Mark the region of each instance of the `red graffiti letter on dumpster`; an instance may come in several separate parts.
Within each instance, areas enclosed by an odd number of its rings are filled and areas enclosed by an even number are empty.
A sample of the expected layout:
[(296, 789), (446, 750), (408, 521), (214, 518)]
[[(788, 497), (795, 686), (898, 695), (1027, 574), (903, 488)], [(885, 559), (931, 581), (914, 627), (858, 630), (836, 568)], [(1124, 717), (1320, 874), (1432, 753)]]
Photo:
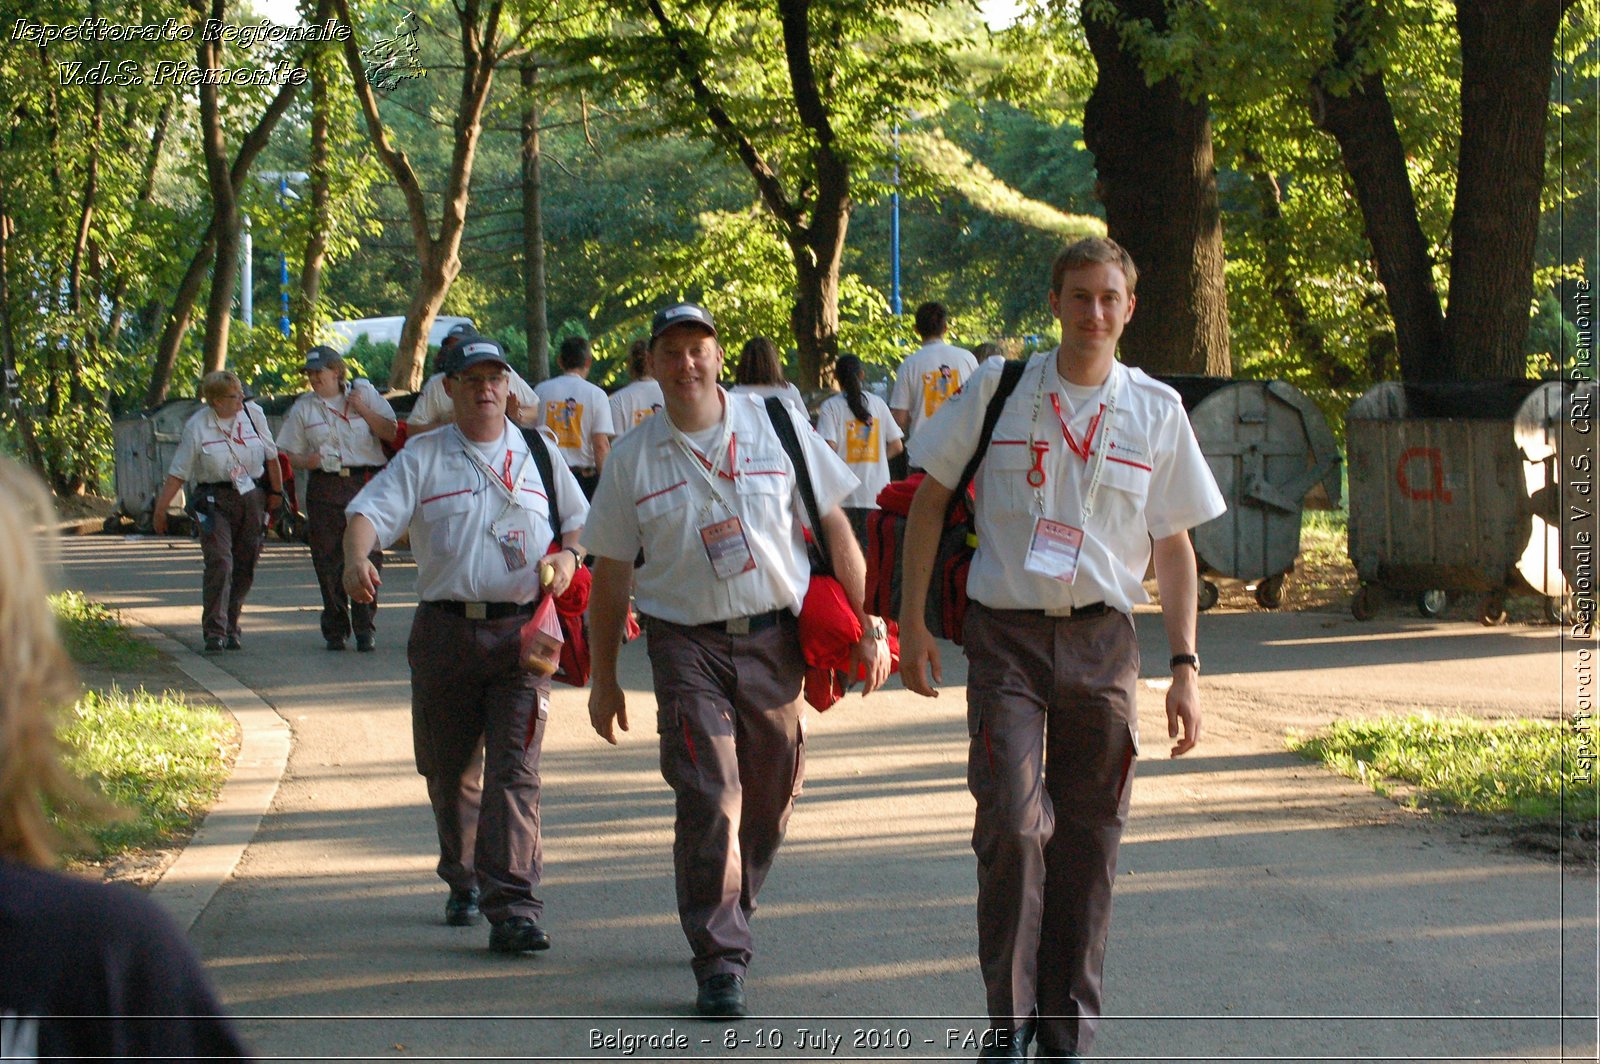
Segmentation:
[[(1453, 501), (1452, 493), (1444, 486), (1444, 465), (1441, 452), (1436, 448), (1414, 447), (1403, 452), (1399, 459), (1396, 470), (1397, 485), (1404, 496), (1410, 499), (1421, 501), (1438, 501), (1448, 504)], [(1429, 487), (1420, 489), (1412, 486), (1408, 470), (1414, 460), (1425, 460), (1429, 466)]]

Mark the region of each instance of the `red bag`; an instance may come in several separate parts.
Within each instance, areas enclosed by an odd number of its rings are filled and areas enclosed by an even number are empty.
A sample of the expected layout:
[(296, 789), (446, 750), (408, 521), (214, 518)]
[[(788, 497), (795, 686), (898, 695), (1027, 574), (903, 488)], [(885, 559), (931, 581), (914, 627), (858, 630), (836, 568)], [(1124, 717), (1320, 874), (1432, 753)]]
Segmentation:
[(586, 613), (589, 602), (592, 580), (591, 570), (579, 565), (567, 590), (553, 600), (564, 640), (560, 650), (559, 667), (553, 676), (554, 680), (576, 687), (585, 686), (589, 680), (591, 664), (587, 635), (587, 622)]
[[(816, 574), (811, 577), (798, 623), (799, 637), (807, 667), (804, 684), (804, 696), (807, 702), (822, 712), (842, 698), (849, 684), (865, 678), (865, 667), (860, 665), (854, 678), (845, 674), (851, 652), (864, 632), (850, 607), (842, 587), (834, 577)], [(892, 671), (898, 669), (899, 655), (898, 625), (889, 619), (886, 623)]]

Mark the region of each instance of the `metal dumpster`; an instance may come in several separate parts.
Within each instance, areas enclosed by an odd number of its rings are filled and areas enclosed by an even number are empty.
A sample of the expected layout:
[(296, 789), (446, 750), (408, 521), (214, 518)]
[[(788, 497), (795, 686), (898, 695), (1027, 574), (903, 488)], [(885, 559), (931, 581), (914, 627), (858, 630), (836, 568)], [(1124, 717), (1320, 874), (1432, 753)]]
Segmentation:
[(1563, 406), (1562, 383), (1518, 380), (1404, 385), (1390, 381), (1373, 387), (1352, 405), (1347, 415), (1350, 494), (1349, 553), (1362, 584), (1351, 605), (1355, 618), (1373, 617), (1386, 591), (1414, 592), (1418, 611), (1428, 617), (1440, 611), (1445, 593), (1480, 593), (1479, 619), (1491, 625), (1503, 621), (1508, 594), (1543, 595), (1549, 615), (1559, 618), (1567, 586), (1560, 570), (1559, 519), (1551, 509), (1558, 468), (1556, 459)]
[(1159, 378), (1180, 393), (1200, 446), (1229, 508), (1226, 513), (1192, 530), (1201, 578), (1198, 605), (1202, 611), (1216, 604), (1219, 590), (1206, 573), (1255, 581), (1257, 603), (1269, 609), (1281, 605), (1284, 582), (1298, 555), (1303, 503), (1308, 492), (1321, 483), (1335, 507), (1341, 498), (1341, 460), (1332, 434), (1320, 410), (1300, 391), (1284, 381), (1241, 381), (1217, 377), (1175, 376)]
[[(177, 449), (184, 424), (203, 404), (197, 399), (179, 399), (170, 401), (147, 413), (118, 419), (114, 423), (114, 473), (117, 509), (107, 521), (107, 528), (111, 529), (125, 518), (133, 521), (139, 532), (153, 532), (152, 517), (153, 505)], [(184, 501), (180, 494), (178, 505)]]
[[(107, 531), (115, 531), (124, 519), (131, 520), (140, 533), (153, 533), (153, 506), (179, 445), (184, 424), (205, 405), (198, 399), (175, 399), (143, 414), (116, 419), (113, 426), (114, 446), (114, 474), (117, 508), (105, 523)], [(295, 397), (256, 400), (265, 413), (269, 431), (276, 435), (281, 425), (283, 415)], [(276, 529), (282, 539), (303, 539), (304, 518), (286, 509)], [(181, 509), (186, 504), (186, 494), (181, 490), (173, 504)], [(304, 499), (302, 478), (297, 473), (298, 499)]]

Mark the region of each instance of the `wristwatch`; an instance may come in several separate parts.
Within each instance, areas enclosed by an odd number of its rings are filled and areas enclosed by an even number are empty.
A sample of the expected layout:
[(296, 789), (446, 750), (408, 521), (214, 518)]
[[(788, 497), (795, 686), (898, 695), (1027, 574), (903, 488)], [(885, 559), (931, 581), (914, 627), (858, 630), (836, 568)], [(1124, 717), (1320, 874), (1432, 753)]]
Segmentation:
[(574, 547), (567, 546), (562, 549), (572, 554), (576, 565), (582, 565), (583, 561), (583, 552)]
[(864, 633), (875, 640), (883, 640), (887, 638), (887, 629), (885, 621), (879, 617), (868, 617), (869, 625)]
[(1200, 660), (1197, 654), (1189, 653), (1173, 655), (1170, 659), (1169, 664), (1169, 669), (1175, 669), (1181, 665), (1189, 665), (1198, 673), (1200, 669)]

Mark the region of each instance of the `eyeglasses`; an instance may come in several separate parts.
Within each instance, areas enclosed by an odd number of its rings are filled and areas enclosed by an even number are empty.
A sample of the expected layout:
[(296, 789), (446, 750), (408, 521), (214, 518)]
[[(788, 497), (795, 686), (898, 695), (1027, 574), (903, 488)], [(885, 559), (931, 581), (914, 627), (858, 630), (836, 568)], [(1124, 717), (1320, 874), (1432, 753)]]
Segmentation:
[(506, 373), (502, 372), (491, 374), (459, 374), (455, 378), (469, 387), (498, 386), (507, 382), (510, 376)]
[(226, 401), (237, 401), (242, 402), (245, 397), (241, 394), (236, 393), (232, 394), (227, 394), (216, 396), (213, 401), (217, 402)]

